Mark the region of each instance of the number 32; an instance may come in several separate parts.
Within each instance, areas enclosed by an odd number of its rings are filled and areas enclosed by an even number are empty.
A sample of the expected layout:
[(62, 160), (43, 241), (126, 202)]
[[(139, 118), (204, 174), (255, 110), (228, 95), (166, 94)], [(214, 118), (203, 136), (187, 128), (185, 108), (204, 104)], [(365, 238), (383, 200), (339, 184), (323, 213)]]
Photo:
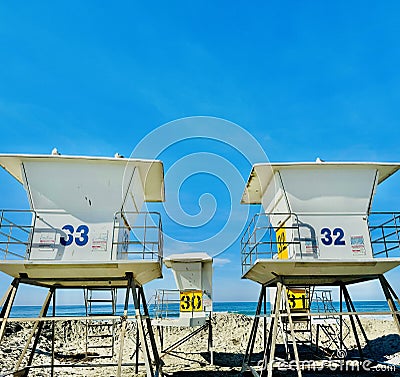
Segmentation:
[[(341, 228), (336, 228), (331, 231), (332, 230), (328, 228), (325, 228), (321, 229), (321, 235), (325, 237), (321, 237), (321, 241), (324, 245), (329, 246), (333, 244), (335, 246), (342, 246), (346, 245), (344, 238), (344, 230)], [(333, 239), (332, 235), (336, 237), (333, 241)]]

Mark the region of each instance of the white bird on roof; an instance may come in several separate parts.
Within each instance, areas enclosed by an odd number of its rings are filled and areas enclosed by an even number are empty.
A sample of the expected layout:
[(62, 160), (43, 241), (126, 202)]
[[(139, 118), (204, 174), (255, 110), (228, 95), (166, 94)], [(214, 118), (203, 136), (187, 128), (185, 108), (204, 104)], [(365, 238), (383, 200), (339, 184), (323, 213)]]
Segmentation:
[(316, 159), (317, 164), (318, 163), (321, 163), (326, 161), (324, 160), (323, 160), (318, 157)]
[(62, 155), (58, 152), (57, 148), (53, 148), (52, 153), (51, 151), (51, 155)]

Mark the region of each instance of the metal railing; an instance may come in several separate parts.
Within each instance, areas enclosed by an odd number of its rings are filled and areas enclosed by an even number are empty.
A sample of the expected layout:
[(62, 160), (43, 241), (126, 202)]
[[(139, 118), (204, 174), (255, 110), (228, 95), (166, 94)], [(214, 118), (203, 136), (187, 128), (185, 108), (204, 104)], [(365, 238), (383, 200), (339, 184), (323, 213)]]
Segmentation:
[[(241, 241), (242, 273), (247, 272), (253, 265), (257, 259), (289, 259), (293, 258), (300, 259), (304, 257), (310, 257), (312, 253), (318, 259), (318, 239), (315, 235), (312, 237), (305, 236), (303, 229), (308, 228), (298, 219), (298, 215), (291, 213), (262, 213), (255, 215), (244, 232)], [(378, 258), (400, 258), (400, 212), (371, 212), (368, 218), (368, 224), (373, 257)], [(272, 226), (270, 219), (273, 219), (280, 226)], [(290, 253), (286, 252), (291, 249)], [(290, 234), (290, 238), (286, 236)]]
[[(258, 259), (280, 259), (282, 254), (288, 251), (290, 245), (298, 245), (299, 252), (301, 253), (301, 249), (299, 223), (296, 214), (290, 213), (261, 213), (255, 215), (244, 232), (241, 241), (242, 273), (246, 272)], [(277, 226), (273, 226), (270, 221), (270, 216), (282, 218), (281, 225)], [(286, 231), (296, 235), (290, 239), (286, 239)]]
[(33, 230), (35, 226), (36, 216), (35, 211), (27, 210), (0, 210), (0, 259), (6, 260), (15, 259), (25, 259), (30, 249), (32, 244)]
[(115, 216), (114, 226), (113, 249), (117, 251), (117, 259), (128, 259), (126, 260), (138, 259), (157, 260), (161, 263), (163, 255), (163, 238), (161, 216), (159, 212), (118, 212)]
[(154, 302), (154, 315), (156, 319), (175, 319), (179, 317), (180, 313), (180, 291), (177, 289), (157, 289), (155, 293)]
[[(153, 212), (118, 212), (114, 218), (114, 223), (112, 247), (112, 259), (139, 259), (156, 260), (161, 263), (163, 254), (163, 239), (161, 217), (159, 213)], [(0, 260), (29, 259), (31, 249), (38, 246), (33, 243), (35, 231), (40, 233), (43, 229), (43, 224), (41, 229), (36, 229), (38, 215), (36, 211), (28, 210), (0, 210)], [(61, 231), (46, 223), (49, 230), (56, 233)], [(56, 243), (56, 235), (52, 241)]]
[(314, 289), (312, 290), (311, 299), (311, 307), (314, 312), (327, 314), (325, 313), (336, 313), (337, 311), (333, 304), (332, 294), (332, 290), (330, 289)]
[(400, 212), (372, 212), (368, 219), (371, 242), (374, 257), (400, 257)]
[(153, 312), (156, 319), (175, 319), (180, 318), (181, 314), (193, 316), (208, 315), (209, 310), (205, 310), (203, 299), (203, 293), (199, 290), (185, 290), (181, 291), (178, 289), (157, 289), (154, 295), (154, 307), (152, 307)]

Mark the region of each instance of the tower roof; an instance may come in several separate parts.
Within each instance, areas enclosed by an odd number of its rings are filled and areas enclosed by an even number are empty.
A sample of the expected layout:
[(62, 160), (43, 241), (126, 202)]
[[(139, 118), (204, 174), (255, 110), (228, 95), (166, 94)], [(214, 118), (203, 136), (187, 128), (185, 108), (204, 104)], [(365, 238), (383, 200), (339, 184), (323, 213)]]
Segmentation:
[(100, 168), (107, 166), (115, 167), (120, 169), (126, 166), (135, 166), (138, 170), (143, 184), (144, 200), (150, 202), (161, 202), (165, 200), (164, 193), (164, 186), (163, 165), (161, 161), (157, 160), (134, 159), (128, 158), (104, 157), (82, 156), (52, 155), (7, 154), (0, 154), (0, 166), (2, 167), (21, 183), (24, 183), (24, 165), (29, 165), (56, 164), (61, 166), (68, 162), (85, 163), (89, 163)]
[(260, 204), (264, 192), (276, 172), (284, 170), (297, 170), (313, 168), (314, 169), (344, 169), (348, 170), (355, 169), (363, 169), (376, 170), (378, 173), (378, 184), (381, 183), (393, 174), (400, 169), (400, 163), (357, 162), (324, 162), (298, 162), (276, 163), (260, 163), (253, 165), (251, 172), (241, 199), (241, 204)]

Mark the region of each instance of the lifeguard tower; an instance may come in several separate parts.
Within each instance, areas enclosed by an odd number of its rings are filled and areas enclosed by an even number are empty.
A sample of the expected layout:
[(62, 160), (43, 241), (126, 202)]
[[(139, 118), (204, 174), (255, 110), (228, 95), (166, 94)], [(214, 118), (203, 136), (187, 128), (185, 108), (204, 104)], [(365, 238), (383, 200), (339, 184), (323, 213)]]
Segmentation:
[[(208, 351), (210, 354), (211, 365), (213, 361), (212, 336), (212, 325), (211, 321), (212, 311), (212, 281), (213, 269), (212, 265), (213, 261), (212, 257), (205, 253), (201, 252), (192, 252), (194, 253), (173, 254), (163, 260), (167, 268), (171, 268), (176, 282), (177, 289), (173, 290), (159, 290), (156, 292), (155, 305), (155, 312), (156, 318), (153, 322), (153, 325), (157, 325), (159, 330), (162, 350), (161, 351), (162, 355), (170, 354), (178, 347), (204, 330), (208, 330)], [(164, 348), (164, 327), (176, 327), (197, 328), (176, 342)]]
[[(399, 332), (400, 324), (394, 299), (400, 304), (394, 291), (383, 275), (400, 264), (400, 213), (371, 213), (372, 201), (378, 185), (400, 169), (400, 165), (392, 163), (334, 163), (318, 161), (313, 163), (257, 164), (253, 166), (242, 200), (242, 204), (262, 204), (264, 212), (254, 217), (242, 237), (242, 277), (260, 283), (261, 289), (255, 319), (243, 363), (242, 373), (249, 370), (256, 376), (272, 375), (275, 361), (276, 341), (279, 328), (286, 328), (291, 339), (292, 353), (287, 352), (287, 358), (294, 357), (298, 375), (302, 375), (295, 329), (296, 321), (309, 321), (315, 316), (321, 317), (321, 313), (314, 313), (310, 310), (311, 292), (318, 286), (340, 286), (340, 311), (334, 314), (339, 319), (336, 355), (347, 349), (343, 340), (344, 315), (349, 316), (352, 332), (355, 338), (360, 359), (364, 357), (358, 332), (368, 341), (364, 330), (355, 309), (347, 288), (351, 284), (376, 279), (380, 282)], [(264, 351), (262, 360), (258, 364), (259, 370), (253, 364), (253, 350), (261, 317), (264, 321)], [(273, 302), (271, 315), (266, 311), (267, 291), (272, 294)], [(347, 312), (343, 312), (343, 298), (346, 305)], [(377, 218), (380, 224), (374, 223)]]
[[(154, 279), (162, 278), (162, 231), (160, 214), (140, 211), (144, 202), (160, 202), (164, 200), (163, 166), (161, 161), (93, 157), (63, 156), (57, 155), (0, 155), (0, 165), (25, 187), (30, 207), (30, 211), (14, 211), (0, 210), (0, 251), (3, 257), (0, 263), (0, 270), (14, 278), (2, 301), (0, 339), (2, 339), (19, 284), (24, 283), (48, 288), (49, 292), (42, 307), (40, 317), (46, 317), (50, 304), (53, 300), (53, 318), (55, 314), (55, 291), (64, 288), (84, 288), (87, 314), (92, 315), (92, 309), (96, 304), (109, 302), (111, 310), (106, 316), (96, 316), (87, 321), (87, 339), (98, 336), (102, 347), (111, 351), (110, 358), (114, 355), (114, 333), (97, 335), (90, 331), (90, 326), (105, 326), (104, 320), (122, 320), (118, 361), (118, 377), (121, 373), (125, 334), (127, 326), (129, 298), (132, 294), (137, 326), (138, 348), (140, 343), (147, 375), (154, 376), (160, 369), (160, 362), (149, 317), (143, 286)], [(38, 317), (16, 369), (20, 368), (32, 338), (34, 339), (27, 365), (20, 376), (28, 376), (44, 321)], [(116, 292), (117, 288), (125, 288), (124, 316), (120, 317), (115, 316)], [(102, 291), (110, 294), (108, 299), (95, 297)], [(54, 368), (54, 329), (53, 325), (53, 345), (51, 374)], [(106, 343), (107, 336), (111, 339), (111, 343)]]

